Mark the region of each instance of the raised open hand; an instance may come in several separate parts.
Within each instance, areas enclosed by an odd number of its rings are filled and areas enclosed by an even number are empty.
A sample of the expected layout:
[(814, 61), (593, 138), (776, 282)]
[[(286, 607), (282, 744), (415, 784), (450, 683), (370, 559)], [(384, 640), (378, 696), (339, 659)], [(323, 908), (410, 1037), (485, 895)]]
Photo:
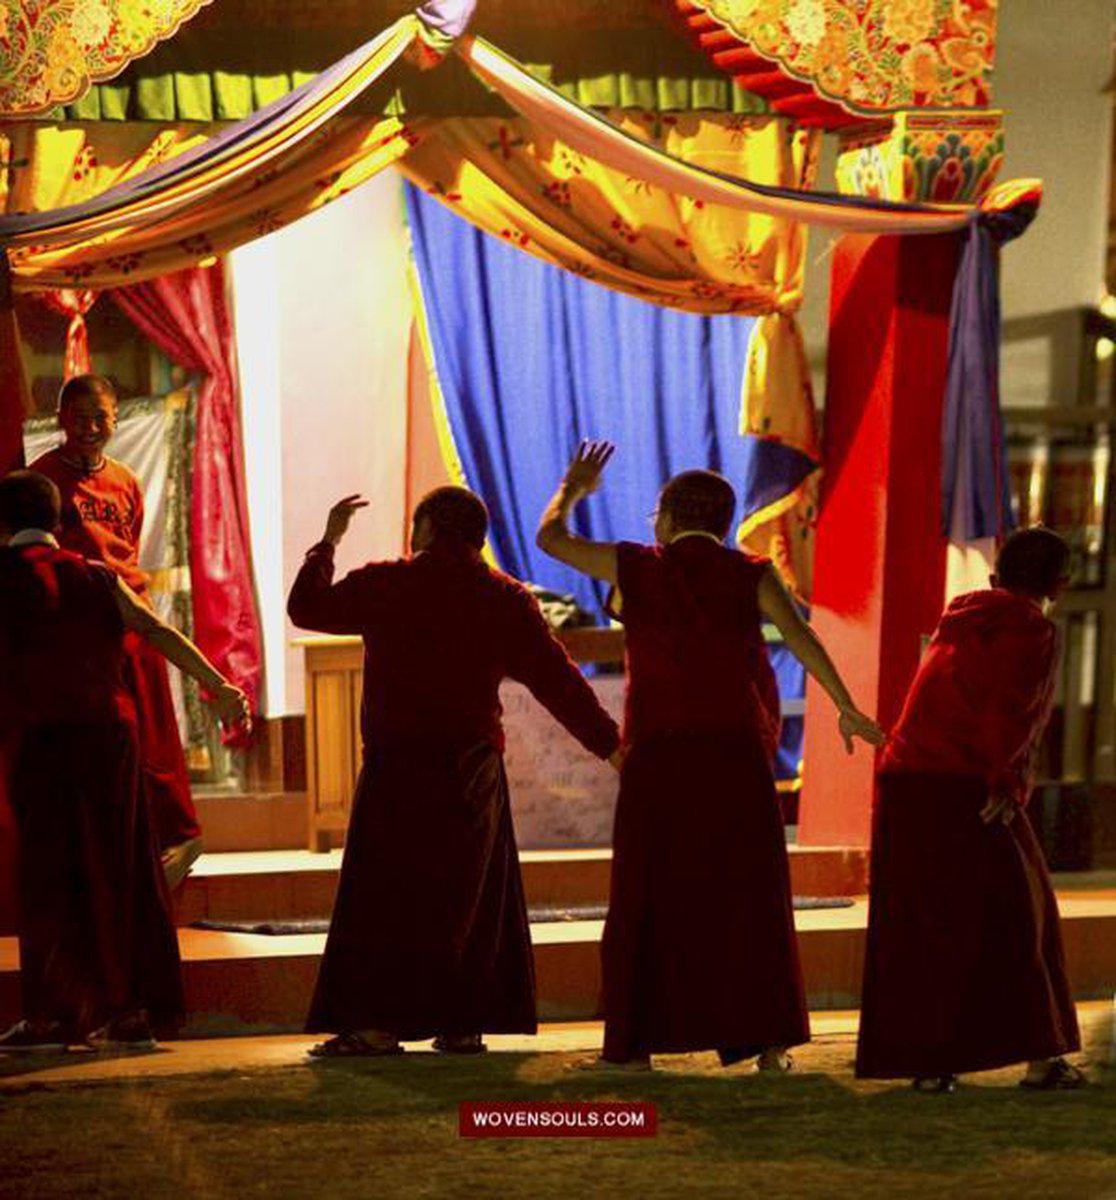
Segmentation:
[(586, 440), (581, 443), (577, 452), (571, 461), (565, 474), (565, 481), (571, 490), (582, 496), (588, 495), (597, 490), (600, 485), (604, 468), (615, 452), (615, 445), (606, 441), (594, 441)]
[(858, 738), (875, 747), (883, 746), (887, 738), (881, 727), (873, 720), (856, 709), (849, 709), (841, 712), (839, 719), (839, 728), (849, 754), (854, 752), (854, 739)]
[(326, 528), (323, 540), (336, 546), (346, 534), (355, 511), (368, 506), (369, 502), (358, 494), (353, 494), (343, 498), (331, 508), (327, 521)]

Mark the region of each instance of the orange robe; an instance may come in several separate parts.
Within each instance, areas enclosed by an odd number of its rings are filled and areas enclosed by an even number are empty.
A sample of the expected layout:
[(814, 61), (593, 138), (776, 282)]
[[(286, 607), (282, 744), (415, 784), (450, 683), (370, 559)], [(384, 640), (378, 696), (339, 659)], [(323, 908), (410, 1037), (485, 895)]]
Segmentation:
[[(63, 547), (91, 560), (105, 563), (146, 601), (149, 580), (138, 564), (139, 541), (143, 523), (143, 497), (139, 482), (127, 466), (109, 457), (97, 471), (84, 471), (68, 463), (58, 448), (41, 456), (29, 468), (52, 478), (62, 496), (62, 528), (58, 539)], [(126, 639), (125, 682), (135, 701), (140, 743), (140, 766), (142, 782), (160, 846), (165, 848), (199, 835), (200, 829), (190, 790), (188, 771), (179, 734), (165, 658), (139, 637), (129, 634)]]

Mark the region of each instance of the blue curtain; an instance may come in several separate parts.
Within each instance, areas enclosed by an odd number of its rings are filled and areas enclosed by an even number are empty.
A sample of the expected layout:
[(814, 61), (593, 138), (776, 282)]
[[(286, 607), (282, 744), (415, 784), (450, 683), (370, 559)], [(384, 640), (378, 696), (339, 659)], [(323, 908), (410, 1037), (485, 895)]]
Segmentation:
[[(516, 577), (575, 597), (582, 607), (599, 616), (606, 595), (604, 586), (543, 555), (533, 544), (537, 522), (573, 451), (583, 438), (605, 438), (619, 445), (602, 490), (579, 507), (575, 521), (584, 535), (607, 540), (651, 540), (650, 519), (662, 483), (681, 470), (702, 466), (724, 473), (742, 498), (738, 518), (757, 510), (801, 481), (811, 465), (795, 451), (739, 436), (740, 386), (753, 319), (730, 316), (707, 317), (671, 311), (606, 289), (538, 260), (474, 227), (412, 185), (406, 184), (407, 213), (437, 374), (455, 444), (467, 478), (494, 513), (490, 542), (501, 566)], [(801, 670), (791, 656), (774, 655), (785, 697), (801, 697)], [(791, 718), (780, 775), (796, 776), (802, 722)]]

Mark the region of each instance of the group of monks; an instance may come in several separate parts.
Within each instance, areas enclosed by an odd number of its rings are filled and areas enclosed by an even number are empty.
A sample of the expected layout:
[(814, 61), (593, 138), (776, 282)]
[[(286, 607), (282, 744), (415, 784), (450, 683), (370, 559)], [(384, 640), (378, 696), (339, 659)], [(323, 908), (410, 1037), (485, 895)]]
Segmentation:
[[(991, 589), (959, 598), (946, 611), (890, 738), (859, 709), (770, 562), (727, 547), (737, 499), (721, 475), (698, 469), (672, 478), (659, 494), (652, 545), (590, 541), (569, 530), (573, 508), (600, 486), (613, 446), (583, 443), (538, 525), (543, 552), (610, 586), (608, 613), (625, 626), (628, 691), (622, 732), (550, 630), (528, 590), (484, 561), (489, 514), (480, 498), (457, 486), (434, 490), (414, 510), (410, 555), (334, 578), (334, 552), (365, 500), (354, 494), (335, 505), (291, 588), (287, 611), (297, 627), (364, 638), (363, 753), (334, 911), (306, 1028), (331, 1035), (310, 1051), (316, 1058), (397, 1056), (406, 1042), (431, 1040), (442, 1054), (480, 1054), (486, 1033), (535, 1033), (537, 1018), (530, 933), (504, 771), (499, 685), (518, 679), (578, 742), (619, 773), (610, 901), (602, 946), (603, 1069), (649, 1070), (652, 1055), (715, 1049), (725, 1065), (753, 1058), (761, 1071), (791, 1070), (789, 1050), (811, 1036), (795, 932), (784, 830), (772, 773), (780, 704), (761, 626), (769, 621), (833, 700), (844, 739), (882, 747), (873, 847), (870, 916), (857, 1070), (862, 1076), (912, 1079), (920, 1090), (952, 1091), (958, 1074), (1026, 1061), (1026, 1086), (1062, 1090), (1085, 1082), (1063, 1056), (1079, 1046), (1050, 881), (1025, 811), (1035, 747), (1051, 708), (1057, 647), (1046, 608), (1066, 585), (1067, 546), (1048, 529), (1018, 531), (1004, 543)], [(108, 382), (85, 375), (62, 389), (60, 449), (0, 481), (0, 701), (6, 788), (20, 832), (23, 1019), (0, 1038), (3, 1050), (149, 1046), (182, 1019), (182, 997), (169, 894), (199, 846), (162, 658), (197, 679), (226, 723), (248, 722), (247, 700), (188, 641), (152, 614), (136, 559), (143, 500), (133, 475), (104, 454), (117, 404)]]

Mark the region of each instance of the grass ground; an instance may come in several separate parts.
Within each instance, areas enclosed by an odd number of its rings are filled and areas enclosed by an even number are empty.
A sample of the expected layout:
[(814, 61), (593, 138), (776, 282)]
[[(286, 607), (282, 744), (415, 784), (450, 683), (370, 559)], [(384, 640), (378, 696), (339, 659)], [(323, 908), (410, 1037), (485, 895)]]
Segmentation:
[[(342, 1062), (193, 1076), (25, 1086), (0, 1093), (0, 1195), (7, 1198), (91, 1196), (191, 1200), (195, 1197), (593, 1197), (720, 1196), (826, 1200), (926, 1197), (1069, 1200), (1116, 1197), (1116, 1071), (1094, 1065), (1095, 1085), (1079, 1093), (1032, 1094), (1015, 1087), (1018, 1071), (985, 1075), (952, 1096), (919, 1096), (899, 1084), (856, 1083), (851, 1077), (852, 1039), (829, 1037), (799, 1051), (795, 1075), (772, 1079), (738, 1068), (722, 1072), (711, 1055), (670, 1058), (651, 1076), (604, 1076), (575, 1069), (591, 1058), (585, 1054), (491, 1054), (480, 1060), (445, 1060), (424, 1053), (391, 1060)], [(648, 1099), (658, 1105), (660, 1132), (655, 1140), (460, 1140), (456, 1132), (459, 1100)]]

